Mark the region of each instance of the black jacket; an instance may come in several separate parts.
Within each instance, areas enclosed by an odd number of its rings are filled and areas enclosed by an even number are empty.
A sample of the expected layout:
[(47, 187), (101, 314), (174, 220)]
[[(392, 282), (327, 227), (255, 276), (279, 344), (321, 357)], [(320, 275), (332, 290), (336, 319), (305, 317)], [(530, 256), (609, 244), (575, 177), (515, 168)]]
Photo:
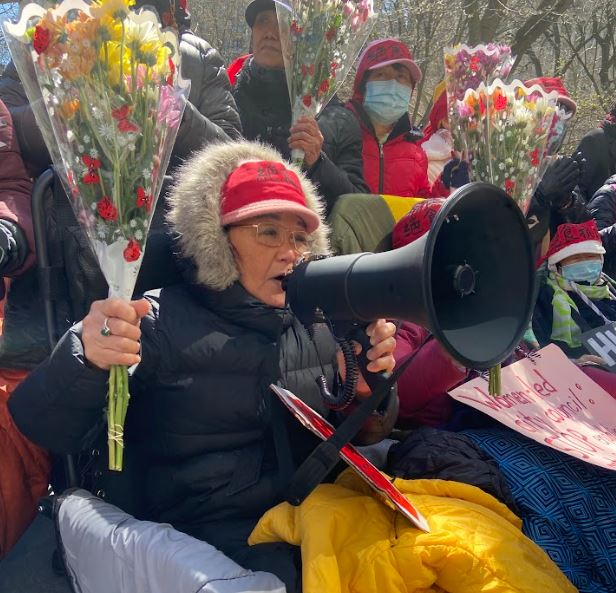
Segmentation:
[(616, 277), (616, 174), (608, 179), (604, 185), (597, 190), (588, 205), (589, 210), (591, 215), (595, 220), (601, 236), (603, 245), (606, 250), (604, 268), (607, 274), (612, 277)]
[(526, 215), (526, 219), (531, 239), (534, 245), (539, 245), (548, 231), (553, 237), (559, 225), (567, 223), (581, 223), (593, 219), (587, 204), (577, 189), (571, 193), (570, 201), (563, 208), (556, 208), (542, 200), (539, 192), (535, 192), (532, 198)]
[(591, 131), (584, 136), (574, 153), (581, 152), (586, 161), (585, 168), (580, 183), (580, 188), (582, 195), (586, 201), (591, 200), (595, 193), (606, 181), (609, 177), (616, 174), (616, 123), (605, 121), (602, 126)]
[[(552, 302), (554, 290), (544, 282), (539, 291), (533, 314), (532, 325), (534, 333), (541, 347), (554, 343), (558, 345), (569, 358), (577, 358), (589, 352), (583, 347), (573, 348), (563, 342), (551, 340), (553, 320), (553, 307)], [(572, 310), (572, 319), (583, 333), (605, 324), (604, 319), (598, 315), (574, 292), (568, 292), (569, 295), (577, 307), (578, 311)], [(608, 320), (616, 322), (616, 300), (603, 299), (605, 300), (592, 301)]]
[[(331, 209), (338, 196), (347, 193), (369, 193), (363, 178), (362, 147), (361, 131), (355, 118), (335, 97), (319, 116), (318, 121), (324, 140), (321, 157), (307, 172), (308, 176), (315, 184), (326, 201), (327, 211)], [(290, 159), (288, 141), (292, 117), (290, 103), (284, 70), (267, 69), (257, 66), (253, 59), (248, 59), (240, 72), (233, 92), (241, 118), (243, 133), (248, 140), (259, 140), (274, 146), (285, 158)]]
[[(191, 89), (183, 118), (172, 153), (171, 166), (174, 167), (205, 144), (212, 141), (234, 139), (240, 137), (240, 125), (239, 118), (224, 65), (219, 53), (206, 42), (189, 31), (182, 32), (180, 45), (181, 59), (181, 72), (184, 78), (191, 78)], [(51, 160), (22, 84), (12, 61), (7, 66), (0, 79), (0, 97), (9, 109), (13, 118), (23, 158), (32, 176), (36, 177), (51, 165)]]
[[(279, 379), (309, 405), (327, 417), (315, 380), (322, 373), (317, 348), (330, 386), (334, 375), (335, 343), (325, 327), (316, 328), (315, 345), (293, 315), (260, 304), (237, 283), (219, 293), (195, 285), (181, 284), (151, 294), (152, 311), (142, 322), (142, 360), (130, 380), (131, 397), (126, 424), (126, 471), (112, 475), (104, 469), (106, 446), (88, 446), (100, 452), (91, 490), (141, 517), (168, 522), (181, 530), (198, 536), (204, 534), (204, 525), (216, 521), (249, 519), (256, 522), (263, 512), (281, 500), (277, 455), (272, 432), (272, 398), (268, 386)], [(29, 439), (55, 452), (77, 452), (84, 449), (103, 420), (108, 374), (85, 364), (79, 324), (66, 334), (50, 358), (30, 374), (13, 394), (8, 406), (18, 427)], [(315, 446), (317, 440), (284, 410), (282, 418), (294, 463), (299, 464)], [(280, 352), (276, 345), (280, 334)]]

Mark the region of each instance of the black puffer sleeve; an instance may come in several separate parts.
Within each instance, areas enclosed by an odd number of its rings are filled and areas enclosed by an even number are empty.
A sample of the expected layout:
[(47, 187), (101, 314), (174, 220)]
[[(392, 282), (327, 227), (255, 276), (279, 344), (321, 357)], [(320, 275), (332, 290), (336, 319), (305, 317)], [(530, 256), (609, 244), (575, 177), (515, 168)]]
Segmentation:
[(318, 119), (319, 126), (324, 137), (324, 142), (321, 157), (307, 173), (309, 177), (317, 186), (319, 192), (325, 199), (327, 212), (329, 212), (340, 195), (350, 193), (370, 193), (363, 177), (362, 138), (360, 126), (354, 115), (341, 104), (337, 103), (326, 108)]
[(241, 125), (235, 102), (231, 93), (231, 86), (220, 54), (205, 41), (190, 33), (185, 33), (182, 37), (181, 45), (182, 59), (182, 76), (191, 80), (191, 88), (189, 98), (175, 144), (173, 154), (176, 159), (186, 159), (194, 152), (210, 142), (237, 139), (241, 136)]
[[(50, 356), (29, 375), (12, 394), (8, 403), (9, 410), (17, 427), (25, 436), (38, 445), (57, 453), (77, 453), (83, 448), (91, 431), (103, 423), (106, 401), (108, 372), (91, 366), (86, 362), (82, 340), (82, 324), (78, 323), (64, 335)], [(138, 397), (143, 392), (158, 363), (158, 347), (156, 325), (158, 314), (157, 300), (150, 299), (152, 306), (150, 313), (141, 321), (142, 362), (132, 372), (129, 386), (131, 398)]]

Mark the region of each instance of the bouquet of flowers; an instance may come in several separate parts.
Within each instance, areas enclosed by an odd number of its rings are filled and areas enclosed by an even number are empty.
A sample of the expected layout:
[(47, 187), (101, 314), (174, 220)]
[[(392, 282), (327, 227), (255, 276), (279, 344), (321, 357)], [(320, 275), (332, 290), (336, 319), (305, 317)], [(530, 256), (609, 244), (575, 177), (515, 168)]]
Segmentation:
[[(66, 0), (57, 6), (47, 9), (35, 4), (26, 5), (17, 24), (4, 23), (5, 37), (57, 171), (60, 175), (79, 222), (86, 234), (109, 286), (109, 295), (130, 301), (142, 259), (150, 224), (190, 87), (179, 78), (179, 54), (176, 34), (161, 29), (157, 16), (152, 11), (130, 12), (134, 0), (99, 0), (87, 5), (81, 0)], [(109, 468), (120, 471), (123, 464), (123, 429), (128, 403), (128, 371), (126, 367), (115, 366), (110, 369), (108, 409)], [(106, 322), (100, 333), (110, 335)]]
[(445, 81), (448, 100), (448, 113), (451, 130), (457, 127), (459, 119), (458, 113), (455, 107), (455, 102), (463, 99), (467, 89), (477, 89), (481, 83), (486, 85), (496, 78), (505, 80), (509, 74), (514, 62), (511, 49), (508, 45), (490, 43), (471, 47), (464, 44), (444, 48)]
[[(318, 115), (342, 84), (361, 48), (369, 36), (377, 16), (374, 10), (372, 0), (290, 0), (286, 1), (276, 0), (276, 5), (283, 55), (292, 111), (293, 123), (305, 114), (314, 116)], [(295, 162), (302, 164), (304, 156), (300, 151), (294, 151), (292, 157)]]
[(503, 188), (516, 202), (522, 211), (526, 212), (537, 183), (556, 111), (557, 93), (546, 93), (538, 85), (528, 88), (518, 80), (509, 85), (498, 79), (488, 86), (481, 83), (477, 89), (468, 89), (462, 100), (457, 100), (455, 106), (459, 122), (458, 128), (452, 132), (458, 135), (463, 151), (464, 157), (470, 165), (470, 177), (476, 181), (486, 181)]
[[(508, 85), (497, 78), (491, 85), (482, 83), (475, 89), (467, 89), (461, 100), (456, 99), (454, 105), (458, 123), (452, 131), (462, 148), (463, 158), (470, 166), (470, 178), (474, 181), (485, 181), (504, 188), (525, 214), (543, 169), (542, 163), (546, 156), (546, 149), (556, 111), (557, 92), (547, 93), (537, 85), (527, 88), (520, 80)], [(490, 370), (489, 390), (492, 395), (500, 394), (500, 365)]]

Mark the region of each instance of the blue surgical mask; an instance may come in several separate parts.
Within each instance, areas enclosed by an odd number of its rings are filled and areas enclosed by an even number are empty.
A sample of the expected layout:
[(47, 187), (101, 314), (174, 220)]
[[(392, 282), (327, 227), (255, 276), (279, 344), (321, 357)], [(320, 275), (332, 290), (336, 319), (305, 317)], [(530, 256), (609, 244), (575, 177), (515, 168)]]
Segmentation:
[(381, 124), (388, 125), (394, 124), (407, 112), (412, 93), (411, 87), (402, 84), (393, 79), (386, 81), (370, 81), (367, 83), (363, 106), (370, 118)]
[(586, 260), (564, 265), (562, 266), (561, 273), (564, 278), (569, 281), (578, 283), (581, 282), (586, 282), (591, 285), (595, 284), (601, 275), (603, 263), (601, 260)]

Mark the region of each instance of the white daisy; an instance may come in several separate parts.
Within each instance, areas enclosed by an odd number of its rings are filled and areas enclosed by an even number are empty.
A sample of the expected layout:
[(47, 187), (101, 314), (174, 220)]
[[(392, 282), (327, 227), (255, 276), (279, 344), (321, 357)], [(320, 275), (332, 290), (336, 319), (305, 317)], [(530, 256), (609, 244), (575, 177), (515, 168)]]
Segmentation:
[(99, 134), (104, 140), (109, 142), (115, 138), (115, 132), (113, 124), (109, 122), (101, 122), (99, 125)]

